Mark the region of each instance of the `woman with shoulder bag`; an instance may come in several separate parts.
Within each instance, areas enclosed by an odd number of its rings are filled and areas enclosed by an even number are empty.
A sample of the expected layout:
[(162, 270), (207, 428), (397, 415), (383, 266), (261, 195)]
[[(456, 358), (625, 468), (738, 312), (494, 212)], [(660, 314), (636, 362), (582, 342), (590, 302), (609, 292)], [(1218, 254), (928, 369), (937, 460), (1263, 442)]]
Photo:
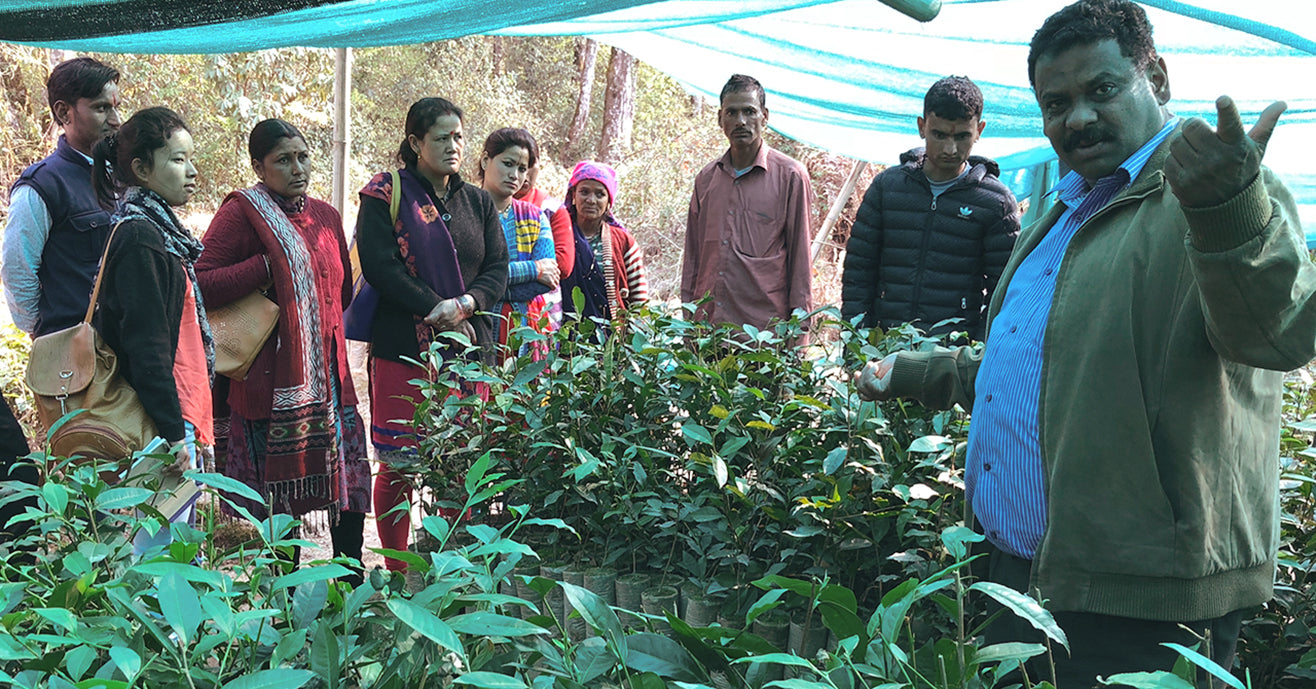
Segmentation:
[[(119, 199), (112, 220), (117, 224), (106, 251), (103, 281), (98, 299), (98, 331), (119, 359), (120, 369), (177, 460), (166, 470), (180, 473), (198, 467), (198, 450), (214, 443), (210, 388), (213, 365), (213, 343), (193, 265), (201, 253), (201, 243), (180, 224), (172, 208), (184, 206), (196, 191), (197, 171), (193, 163), (194, 149), (191, 134), (181, 117), (166, 107), (152, 107), (137, 112), (94, 148), (94, 188), (103, 205)], [(162, 529), (153, 537), (140, 530), (133, 540), (137, 552), (169, 541), (169, 529)], [(174, 516), (174, 521), (191, 521), (191, 506)]]
[[(398, 155), (401, 169), (376, 175), (361, 191), (356, 240), (364, 279), (378, 295), (378, 304), (370, 319), (370, 364), (371, 437), (382, 465), (374, 483), (374, 506), (381, 543), (386, 549), (406, 550), (410, 533), (410, 515), (406, 509), (394, 509), (408, 500), (411, 491), (406, 477), (391, 466), (414, 459), (417, 447), (414, 424), (399, 420), (412, 419), (422, 393), (408, 381), (430, 377), (430, 372), (407, 361), (418, 361), (442, 332), (458, 332), (480, 348), (480, 356), (488, 363), (492, 357), (496, 335), (492, 320), (487, 314), (503, 296), (507, 283), (508, 253), (497, 211), (488, 193), (463, 181), (458, 173), (464, 149), (462, 110), (443, 98), (424, 98), (410, 106)], [(437, 349), (445, 361), (460, 355), (460, 348), (448, 344)], [(386, 557), (389, 570), (404, 570), (404, 562)], [(478, 389), (466, 389), (462, 394), (488, 394)], [(441, 371), (443, 362), (434, 361), (429, 369)], [(396, 221), (390, 205), (397, 201)]]
[[(294, 125), (276, 118), (258, 122), (250, 133), (248, 151), (258, 184), (228, 194), (202, 239), (205, 247), (195, 267), (207, 306), (214, 310), (261, 290), (281, 306), (276, 331), (263, 345), (243, 379), (216, 378), (216, 395), (227, 389), (228, 423), (217, 428), (228, 433), (222, 473), (242, 481), (264, 496), (274, 511), (300, 516), (320, 508), (329, 511), (333, 553), (361, 561), (364, 521), (370, 503), (369, 472), (363, 424), (355, 409), (357, 401), (348, 363), (342, 314), (352, 295), (350, 262), (341, 217), (332, 206), (308, 195), (311, 156), (305, 137)], [(258, 518), (266, 517), (266, 506), (229, 495)]]

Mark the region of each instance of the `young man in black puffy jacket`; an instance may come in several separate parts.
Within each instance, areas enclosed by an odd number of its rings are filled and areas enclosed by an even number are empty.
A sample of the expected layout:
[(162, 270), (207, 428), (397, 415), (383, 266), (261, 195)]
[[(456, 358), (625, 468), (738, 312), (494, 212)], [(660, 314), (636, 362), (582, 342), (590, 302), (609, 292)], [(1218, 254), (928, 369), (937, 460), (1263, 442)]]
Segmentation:
[(982, 93), (968, 77), (950, 76), (937, 81), (925, 95), (923, 116), (917, 118), (918, 130), (926, 145), (901, 154), (901, 164), (879, 173), (866, 192), (851, 233), (843, 269), (842, 312), (847, 321), (863, 315), (862, 326), (891, 328), (910, 321), (931, 335), (960, 330), (976, 340), (983, 338), (983, 313), (1020, 230), (1018, 207), (1013, 195), (998, 178), (999, 168), (993, 160), (969, 155), (984, 128)]

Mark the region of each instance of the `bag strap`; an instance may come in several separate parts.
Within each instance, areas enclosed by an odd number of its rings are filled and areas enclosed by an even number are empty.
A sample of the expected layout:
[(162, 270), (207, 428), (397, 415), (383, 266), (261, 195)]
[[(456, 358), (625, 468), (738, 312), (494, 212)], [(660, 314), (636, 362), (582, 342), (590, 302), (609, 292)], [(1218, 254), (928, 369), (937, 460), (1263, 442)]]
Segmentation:
[(91, 295), (91, 299), (83, 322), (90, 323), (97, 305), (99, 292), (101, 287), (106, 266), (109, 249), (115, 234), (124, 221), (122, 218), (112, 229), (107, 239), (104, 252), (103, 252)]
[(392, 190), (390, 198), (390, 213), (392, 222), (395, 227), (399, 213), (401, 192), (400, 191), (400, 177), (397, 169), (391, 169), (390, 173), (392, 181)]

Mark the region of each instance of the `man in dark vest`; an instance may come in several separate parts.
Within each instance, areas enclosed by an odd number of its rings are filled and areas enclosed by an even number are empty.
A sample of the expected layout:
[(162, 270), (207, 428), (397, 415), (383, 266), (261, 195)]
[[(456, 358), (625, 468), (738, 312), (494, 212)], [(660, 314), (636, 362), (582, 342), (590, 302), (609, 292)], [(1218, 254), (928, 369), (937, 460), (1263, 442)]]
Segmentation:
[(47, 97), (54, 119), (63, 129), (54, 153), (26, 169), (11, 188), (8, 222), (5, 227), (0, 274), (10, 312), (16, 325), (34, 337), (72, 326), (84, 317), (96, 270), (111, 228), (109, 212), (99, 205), (91, 185), (91, 152), (94, 145), (120, 126), (119, 71), (94, 59), (82, 57), (57, 64), (47, 82)]

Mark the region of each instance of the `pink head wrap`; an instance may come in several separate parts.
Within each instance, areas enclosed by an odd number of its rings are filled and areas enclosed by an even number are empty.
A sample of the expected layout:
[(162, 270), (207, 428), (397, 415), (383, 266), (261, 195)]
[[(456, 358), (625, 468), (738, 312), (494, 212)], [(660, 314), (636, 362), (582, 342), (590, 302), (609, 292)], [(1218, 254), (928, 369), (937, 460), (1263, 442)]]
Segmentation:
[(604, 163), (586, 160), (577, 163), (571, 176), (568, 188), (568, 197), (572, 196), (569, 190), (574, 189), (578, 182), (585, 180), (592, 180), (601, 183), (608, 192), (610, 204), (615, 204), (617, 191), (617, 174), (614, 168)]

